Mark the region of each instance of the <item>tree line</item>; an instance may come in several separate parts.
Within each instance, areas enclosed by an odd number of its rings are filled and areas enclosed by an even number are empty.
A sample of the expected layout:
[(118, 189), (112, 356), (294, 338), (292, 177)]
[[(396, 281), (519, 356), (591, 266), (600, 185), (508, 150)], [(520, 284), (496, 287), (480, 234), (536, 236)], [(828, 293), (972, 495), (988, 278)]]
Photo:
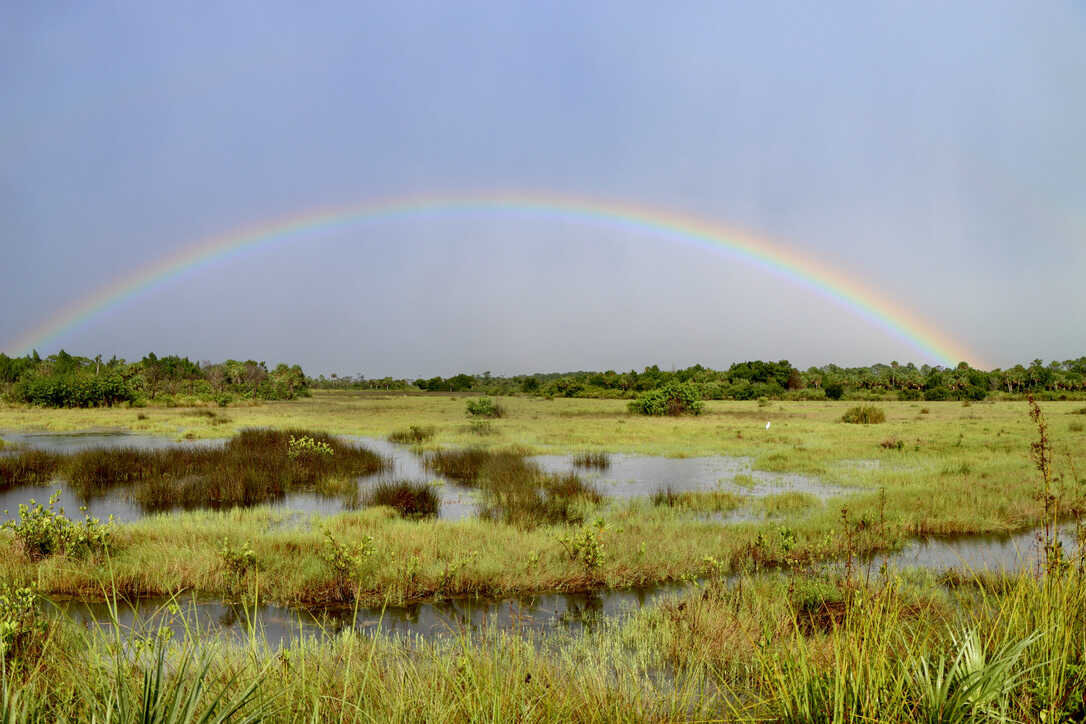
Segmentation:
[(739, 362), (722, 371), (699, 365), (666, 372), (654, 364), (639, 371), (584, 371), (506, 376), (460, 373), (450, 377), (368, 379), (363, 375), (310, 379), (313, 388), (449, 392), (465, 392), (496, 395), (529, 394), (556, 397), (633, 398), (646, 391), (658, 389), (674, 383), (693, 385), (702, 399), (829, 399), (854, 398), (921, 400), (980, 400), (992, 395), (1017, 396), (1031, 394), (1040, 397), (1080, 397), (1086, 395), (1086, 356), (1077, 359), (1047, 362), (1039, 359), (1005, 369), (980, 370), (963, 362), (953, 367), (893, 363), (856, 367), (844, 367), (832, 364), (800, 370), (786, 360)]
[(36, 351), (23, 357), (10, 357), (0, 352), (0, 394), (9, 401), (51, 407), (82, 407), (111, 406), (123, 403), (135, 404), (157, 400), (166, 404), (200, 401), (214, 401), (224, 405), (235, 399), (292, 399), (309, 394), (307, 378), (299, 365), (279, 364), (270, 371), (265, 362), (229, 360), (219, 363), (197, 362), (175, 355), (159, 357), (152, 353), (135, 362), (128, 362), (115, 356), (106, 361), (100, 355), (93, 358), (72, 355), (61, 349), (57, 354), (42, 358)]

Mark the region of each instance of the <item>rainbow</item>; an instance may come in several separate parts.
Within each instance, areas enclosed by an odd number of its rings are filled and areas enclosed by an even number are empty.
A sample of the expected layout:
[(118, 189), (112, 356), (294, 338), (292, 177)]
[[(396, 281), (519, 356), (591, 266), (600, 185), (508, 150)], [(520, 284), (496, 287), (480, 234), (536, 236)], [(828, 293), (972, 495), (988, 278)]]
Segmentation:
[(114, 281), (73, 302), (4, 346), (15, 355), (49, 344), (86, 321), (176, 275), (268, 245), (364, 222), (463, 215), (506, 215), (537, 220), (599, 225), (699, 247), (754, 265), (803, 286), (835, 302), (915, 349), (927, 361), (951, 366), (962, 360), (979, 365), (980, 359), (954, 339), (874, 291), (813, 259), (800, 255), (764, 239), (665, 210), (608, 201), (530, 193), (497, 193), (401, 197), (336, 207), (319, 208), (198, 241)]

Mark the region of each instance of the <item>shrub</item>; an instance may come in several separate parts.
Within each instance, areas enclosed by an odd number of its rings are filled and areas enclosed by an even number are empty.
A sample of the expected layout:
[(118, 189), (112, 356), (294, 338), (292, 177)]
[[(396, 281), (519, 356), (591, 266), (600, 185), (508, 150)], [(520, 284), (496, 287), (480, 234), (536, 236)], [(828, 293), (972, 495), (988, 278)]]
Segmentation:
[(672, 383), (662, 387), (647, 391), (628, 405), (630, 411), (638, 414), (654, 416), (661, 416), (666, 415), (677, 416), (685, 414), (700, 415), (703, 409), (703, 404), (695, 386), (688, 383)]
[(936, 386), (924, 391), (924, 399), (927, 401), (942, 401), (950, 399), (952, 396), (950, 389), (944, 386)]
[(485, 397), (474, 399), (469, 399), (466, 403), (466, 412), (469, 417), (499, 418), (504, 416), (505, 412), (503, 407), (490, 398)]
[(371, 560), (376, 552), (376, 546), (374, 540), (371, 536), (365, 536), (352, 547), (337, 541), (329, 530), (324, 530), (325, 546), (321, 553), (321, 558), (331, 570), (337, 582), (343, 587), (352, 580), (360, 581), (369, 572)]
[(582, 563), (587, 570), (597, 570), (605, 561), (606, 557), (603, 547), (603, 535), (606, 529), (603, 519), (597, 519), (593, 525), (584, 527), (581, 531), (558, 536), (557, 540), (565, 550), (570, 560)]
[(309, 458), (330, 457), (334, 455), (334, 451), (330, 444), (324, 441), (318, 441), (311, 437), (307, 436), (296, 438), (292, 435), (289, 440), (287, 456), (292, 460), (303, 458)]
[(256, 553), (251, 547), (249, 541), (245, 541), (239, 547), (234, 547), (228, 539), (224, 538), (220, 547), (219, 554), (225, 568), (235, 576), (240, 578), (256, 564)]
[(12, 587), (5, 583), (0, 585), (0, 661), (7, 661), (11, 658), (20, 658), (44, 633), (46, 625), (38, 613), (37, 596), (34, 590), (28, 587)]
[(880, 446), (885, 449), (900, 450), (904, 450), (904, 443), (902, 440), (895, 438), (887, 438), (880, 443)]
[(835, 400), (840, 400), (844, 394), (844, 386), (839, 382), (833, 381), (825, 384), (825, 395), (828, 399)]
[(884, 422), (886, 418), (883, 410), (879, 407), (868, 405), (851, 407), (841, 418), (843, 422), (857, 424), (875, 424)]
[(85, 516), (83, 524), (75, 523), (66, 517), (63, 510), (55, 507), (59, 497), (59, 491), (50, 498), (47, 508), (31, 498), (30, 505), (19, 504), (19, 520), (6, 521), (0, 528), (12, 530), (18, 544), (29, 558), (36, 561), (57, 554), (79, 557), (104, 552), (109, 546), (114, 528), (112, 515), (106, 524), (102, 524), (98, 519)]

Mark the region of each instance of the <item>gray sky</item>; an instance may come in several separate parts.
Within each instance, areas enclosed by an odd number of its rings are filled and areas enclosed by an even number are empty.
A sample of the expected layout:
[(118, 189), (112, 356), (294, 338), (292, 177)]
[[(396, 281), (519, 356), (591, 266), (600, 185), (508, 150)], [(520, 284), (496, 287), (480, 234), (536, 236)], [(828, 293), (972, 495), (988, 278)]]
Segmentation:
[[(672, 210), (765, 237), (862, 281), (947, 334), (989, 366), (1086, 355), (1086, 6), (1081, 2), (834, 3), (482, 2), (449, 3), (256, 3), (5, 3), (0, 10), (0, 349), (101, 286), (209, 236), (319, 207), (404, 195), (517, 189), (601, 198)], [(854, 313), (792, 282), (727, 256), (616, 228), (481, 214), (397, 219), (304, 236), (174, 276), (67, 330), (38, 350), (137, 357), (149, 351), (216, 360), (232, 357), (299, 362), (310, 372), (418, 375), (664, 366), (784, 357), (798, 364), (934, 361)]]

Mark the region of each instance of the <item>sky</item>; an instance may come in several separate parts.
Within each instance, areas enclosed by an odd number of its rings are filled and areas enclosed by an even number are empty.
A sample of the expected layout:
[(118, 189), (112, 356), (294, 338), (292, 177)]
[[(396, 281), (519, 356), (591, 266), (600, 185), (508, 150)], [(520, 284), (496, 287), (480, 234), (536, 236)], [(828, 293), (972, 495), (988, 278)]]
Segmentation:
[(487, 212), (391, 215), (280, 238), (165, 276), (45, 336), (34, 332), (114, 284), (206, 240), (330, 208), (421, 196), (506, 194), (598, 200), (678, 215), (746, 235), (832, 270), (940, 333), (985, 368), (1086, 355), (1086, 5), (1082, 2), (475, 2), (320, 2), (142, 3), (35, 3), (14, 1), (0, 8), (0, 351), (23, 354), (27, 339), (40, 351), (138, 358), (151, 351), (213, 361), (233, 358), (300, 363), (308, 373), (416, 376), (704, 365), (720, 368), (745, 359), (788, 359), (798, 366), (943, 361), (816, 288), (742, 257), (620, 224)]

